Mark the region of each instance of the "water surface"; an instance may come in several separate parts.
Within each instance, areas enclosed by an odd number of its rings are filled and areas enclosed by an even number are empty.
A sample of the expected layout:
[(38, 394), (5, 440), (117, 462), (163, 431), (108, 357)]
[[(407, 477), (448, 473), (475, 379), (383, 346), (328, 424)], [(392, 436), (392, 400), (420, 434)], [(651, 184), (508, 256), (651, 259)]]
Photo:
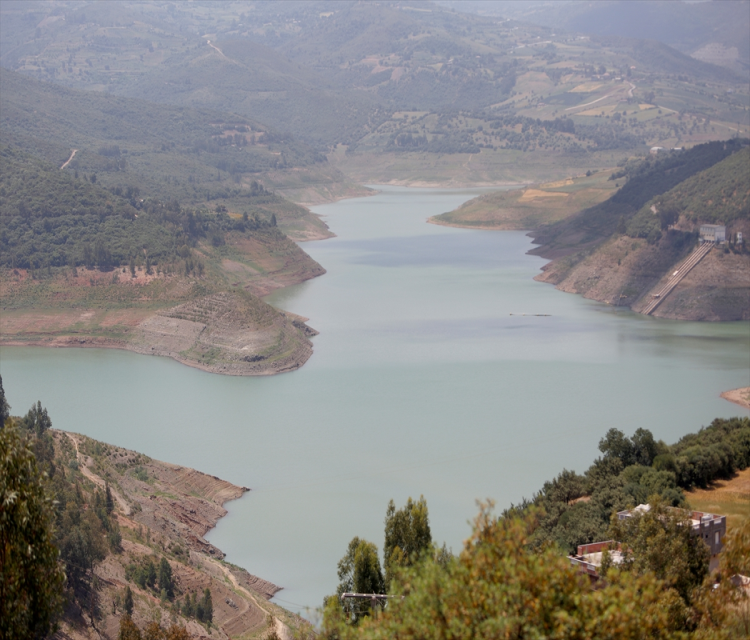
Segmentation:
[(0, 363), (5, 389), (15, 413), (22, 413), (38, 398), (48, 407), (55, 426), (144, 452), (152, 457), (190, 466), (252, 488), (208, 536), (235, 563), (284, 587), (278, 602), (294, 610), (321, 605), (323, 596), (336, 590), (336, 564), (354, 535), (382, 544), (385, 509), (391, 497), (401, 506), (409, 496), (427, 498), (434, 538), (457, 551), (468, 534), (477, 499), (495, 498), (500, 509), (529, 495), (565, 467), (583, 471), (597, 454), (598, 439), (612, 426), (631, 434), (641, 426), (670, 443), (716, 418), (749, 413), (719, 398), (720, 391), (750, 385), (750, 333), (747, 323), (702, 324), (666, 321), (617, 310), (533, 281), (545, 260), (525, 254), (532, 245), (524, 233), (456, 229), (425, 224), (426, 217), (453, 209), (478, 192), (387, 188), (375, 196), (316, 207), (338, 237), (302, 245), (329, 273), (271, 296), (269, 302), (304, 316), (322, 333), (314, 339), (314, 355), (300, 371), (268, 378), (232, 378), (196, 371), (167, 359), (103, 350), (3, 348)]

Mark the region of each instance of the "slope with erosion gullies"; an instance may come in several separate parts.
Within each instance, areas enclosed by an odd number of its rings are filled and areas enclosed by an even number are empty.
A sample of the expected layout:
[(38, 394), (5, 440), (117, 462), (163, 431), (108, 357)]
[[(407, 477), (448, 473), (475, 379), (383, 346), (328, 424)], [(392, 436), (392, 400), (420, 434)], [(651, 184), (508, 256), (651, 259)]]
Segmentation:
[[(62, 561), (68, 566), (68, 604), (60, 622), (64, 638), (84, 639), (94, 630), (111, 638), (117, 637), (121, 620), (126, 613), (125, 593), (129, 587), (133, 602), (132, 619), (140, 629), (154, 621), (166, 628), (174, 624), (185, 627), (190, 637), (208, 637), (217, 640), (266, 632), (269, 625), (296, 628), (302, 621), (269, 601), (281, 588), (222, 560), (225, 554), (203, 538), (227, 512), (223, 504), (241, 497), (248, 489), (183, 466), (157, 461), (143, 454), (73, 433), (50, 429), (33, 440), (52, 444), (40, 464), (44, 466), (50, 457), (50, 486), (55, 490)], [(208, 625), (188, 602), (201, 597), (207, 588), (211, 591), (212, 623)], [(83, 571), (69, 563), (79, 563), (86, 553), (92, 557), (91, 568)], [(77, 534), (88, 547), (77, 553), (73, 543)], [(106, 502), (106, 491), (111, 493), (111, 504)]]
[[(737, 233), (750, 234), (750, 216), (747, 205), (750, 190), (747, 172), (750, 150), (745, 148), (680, 182), (667, 192), (654, 194), (628, 222), (623, 215), (610, 237), (584, 249), (557, 259), (545, 266), (537, 280), (556, 284), (559, 289), (618, 306), (628, 306), (638, 312), (646, 312), (651, 298), (650, 293), (666, 285), (680, 264), (695, 249), (697, 233), (701, 223), (726, 224), (728, 244), (714, 248), (682, 279), (653, 312), (655, 316), (674, 319), (701, 321), (734, 321), (750, 319), (750, 257), (743, 242), (737, 242)], [(643, 180), (633, 177), (632, 184), (643, 184)]]
[(315, 334), (301, 319), (278, 311), (257, 298), (275, 289), (320, 275), (325, 271), (274, 225), (255, 216), (231, 217), (223, 211), (190, 210), (152, 200), (136, 200), (71, 175), (19, 151), (3, 147), (0, 156), (0, 203), (3, 313), (0, 322), (3, 343), (50, 346), (93, 346), (122, 348), (153, 355), (165, 355), (206, 370), (237, 375), (260, 375), (290, 370), (301, 366), (312, 354), (309, 336)]
[[(32, 153), (73, 173), (95, 174), (99, 184), (165, 200), (177, 200), (185, 204), (214, 206), (227, 198), (251, 198), (253, 183), (272, 175), (271, 182), (304, 192), (310, 182), (325, 185), (330, 193), (338, 195), (352, 190), (352, 185), (317, 152), (286, 134), (280, 134), (245, 117), (212, 111), (164, 105), (101, 93), (80, 91), (34, 80), (11, 71), (0, 69), (0, 126), (5, 144)], [(287, 221), (301, 237), (330, 235), (318, 218), (303, 208), (267, 197), (262, 201), (247, 202), (236, 213), (257, 213), (268, 220), (274, 212), (283, 229)]]

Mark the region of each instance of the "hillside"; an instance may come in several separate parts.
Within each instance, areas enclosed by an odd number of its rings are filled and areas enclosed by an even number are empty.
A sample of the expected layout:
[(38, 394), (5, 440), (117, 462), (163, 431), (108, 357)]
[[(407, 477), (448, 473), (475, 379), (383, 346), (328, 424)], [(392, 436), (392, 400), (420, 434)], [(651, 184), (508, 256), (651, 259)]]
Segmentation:
[[(639, 313), (646, 308), (652, 291), (658, 291), (668, 280), (678, 265), (695, 247), (700, 223), (722, 223), (727, 225), (728, 244), (714, 249), (687, 275), (658, 307), (653, 315), (671, 319), (716, 321), (747, 320), (750, 316), (750, 258), (745, 243), (735, 243), (736, 233), (750, 233), (750, 215), (747, 211), (750, 150), (746, 147), (677, 183), (670, 189), (656, 194), (677, 177), (690, 172), (689, 164), (657, 164), (640, 177), (634, 175), (617, 195), (629, 187), (638, 189), (638, 199), (615, 202), (616, 197), (538, 234), (547, 242), (533, 252), (555, 258), (536, 279), (554, 284), (560, 289), (619, 306), (628, 306)], [(690, 163), (694, 168), (723, 154), (716, 150)], [(632, 205), (644, 198), (646, 200), (635, 214)], [(704, 151), (697, 146), (692, 153)], [(566, 248), (560, 238), (570, 243)]]
[[(646, 205), (650, 205), (652, 199), (665, 193), (685, 180), (715, 165), (741, 149), (743, 141), (734, 140), (724, 143), (714, 142), (696, 146), (683, 152), (659, 154), (634, 163), (626, 164), (622, 170), (612, 175), (612, 179), (622, 179), (627, 181), (616, 193), (603, 202), (566, 219), (535, 231), (533, 235), (536, 243), (541, 244), (531, 252), (544, 257), (555, 258), (592, 247), (610, 237), (621, 223), (628, 225)], [(636, 237), (643, 235), (640, 229), (629, 231)]]
[(458, 10), (513, 18), (580, 33), (657, 40), (697, 59), (709, 61), (746, 74), (750, 67), (750, 43), (746, 37), (750, 26), (750, 9), (746, 1), (678, 2), (670, 0), (610, 0), (593, 3), (580, 0), (565, 2), (512, 2), (496, 0), (440, 0), (439, 4), (453, 7)]
[[(286, 316), (257, 297), (279, 288), (320, 275), (325, 271), (274, 225), (274, 220), (264, 221), (256, 214), (231, 217), (221, 208), (217, 211), (182, 209), (179, 204), (139, 198), (132, 191), (106, 190), (91, 178), (77, 177), (18, 151), (3, 146), (0, 150), (0, 240), (2, 277), (0, 286), (3, 308), (0, 329), (3, 344), (34, 344), (48, 346), (92, 346), (122, 348), (152, 355), (166, 355), (191, 366), (232, 375), (261, 375), (299, 368), (311, 356), (310, 330), (300, 318)], [(253, 199), (276, 199), (257, 185)]]
[[(153, 622), (165, 629), (174, 625), (185, 628), (189, 636), (222, 640), (239, 637), (259, 637), (271, 627), (284, 634), (304, 623), (299, 618), (268, 601), (281, 588), (223, 561), (224, 553), (206, 541), (204, 536), (227, 512), (223, 505), (251, 490), (189, 468), (154, 460), (144, 454), (100, 442), (82, 435), (53, 429), (50, 417), (39, 402), (22, 418), (9, 418), (5, 430), (15, 427), (28, 436), (39, 468), (47, 474), (46, 490), (54, 496), (55, 541), (65, 570), (65, 603), (56, 637), (83, 640), (95, 633), (100, 637), (118, 638), (121, 621), (130, 609), (133, 622), (142, 629)], [(206, 606), (206, 588), (211, 592)]]
[(431, 217), (428, 221), (432, 223), (450, 226), (505, 230), (529, 230), (564, 219), (611, 196), (619, 184), (609, 179), (613, 171), (603, 171), (586, 176), (504, 191), (496, 191), (470, 200), (454, 211)]
[[(750, 127), (747, 82), (727, 69), (696, 60), (660, 42), (626, 39), (617, 34), (596, 38), (520, 21), (456, 12), (438, 4), (325, 2), (264, 2), (145, 6), (135, 2), (82, 7), (72, 2), (35, 5), (33, 10), (12, 2), (0, 6), (6, 37), (0, 63), (23, 74), (68, 86), (187, 107), (219, 109), (291, 134), (329, 156), (337, 169), (358, 182), (398, 182), (406, 184), (544, 182), (614, 166), (622, 155), (645, 151), (649, 146), (686, 146), (729, 137)], [(301, 167), (291, 150), (275, 150), (277, 161), (307, 175), (307, 183), (328, 183), (314, 197), (351, 193), (350, 187), (339, 188), (320, 162)], [(291, 189), (287, 192), (306, 202), (315, 201)]]
[(247, 118), (211, 111), (174, 107), (99, 93), (84, 92), (37, 81), (0, 68), (0, 123), (4, 144), (30, 153), (74, 174), (95, 174), (99, 185), (165, 200), (178, 200), (181, 204), (210, 206), (225, 205), (228, 200), (244, 199), (234, 211), (256, 213), (266, 220), (275, 214), (281, 226), (302, 239), (331, 235), (319, 219), (304, 208), (266, 194), (263, 199), (253, 198), (252, 183), (266, 182), (269, 190), (278, 183), (288, 190), (307, 190), (310, 183), (326, 185), (334, 197), (350, 192), (352, 187), (338, 171), (328, 165), (325, 157), (288, 135), (281, 135)]

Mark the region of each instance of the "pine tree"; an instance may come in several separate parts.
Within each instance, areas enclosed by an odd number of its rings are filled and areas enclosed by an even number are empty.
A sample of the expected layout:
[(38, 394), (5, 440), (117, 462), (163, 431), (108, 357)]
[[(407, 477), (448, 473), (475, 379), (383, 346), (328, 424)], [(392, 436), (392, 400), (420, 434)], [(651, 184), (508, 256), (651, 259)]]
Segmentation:
[(203, 621), (208, 622), (212, 622), (213, 618), (213, 611), (212, 598), (211, 593), (209, 588), (204, 589), (204, 595), (202, 604), (203, 606)]
[(126, 587), (124, 599), (124, 608), (126, 613), (128, 617), (132, 615), (134, 604), (133, 595), (129, 585)]
[(113, 498), (109, 484), (108, 485), (108, 481), (105, 485), (105, 498), (106, 510), (107, 514), (111, 514), (114, 509), (114, 503)]
[(10, 415), (10, 407), (7, 401), (2, 383), (2, 376), (0, 376), (0, 430), (4, 427), (6, 421)]
[(165, 558), (162, 558), (160, 563), (158, 581), (160, 590), (163, 590), (167, 595), (171, 599), (174, 595), (174, 588), (172, 571), (171, 566)]
[(51, 498), (47, 493), (45, 480), (40, 470), (28, 439), (14, 427), (10, 425), (0, 430), (0, 638), (18, 638), (23, 640), (46, 635), (61, 605), (65, 576), (58, 559), (59, 553), (53, 542), (54, 513)]
[(411, 566), (423, 552), (429, 549), (432, 542), (427, 505), (424, 497), (420, 496), (419, 501), (414, 502), (410, 497), (403, 509), (397, 510), (392, 499), (388, 505), (385, 522), (384, 562), (385, 568), (385, 585), (388, 590), (395, 570), (399, 567)]

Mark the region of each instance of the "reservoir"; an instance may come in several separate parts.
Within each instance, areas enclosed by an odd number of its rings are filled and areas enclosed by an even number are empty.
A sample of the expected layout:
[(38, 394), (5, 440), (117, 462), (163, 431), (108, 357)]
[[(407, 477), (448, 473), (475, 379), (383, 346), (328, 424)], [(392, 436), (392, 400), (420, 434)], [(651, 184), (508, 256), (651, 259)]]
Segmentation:
[(533, 279), (546, 261), (526, 254), (532, 245), (525, 233), (454, 229), (424, 223), (429, 216), (449, 211), (479, 192), (436, 190), (384, 187), (374, 196), (315, 207), (338, 237), (302, 245), (329, 273), (272, 295), (270, 303), (306, 317), (317, 331), (312, 358), (299, 371), (274, 377), (234, 378), (197, 371), (167, 359), (111, 350), (3, 348), (0, 371), (13, 414), (23, 414), (38, 398), (49, 410), (54, 426), (143, 452), (151, 457), (196, 468), (253, 490), (234, 503), (207, 539), (227, 553), (227, 560), (283, 587), (277, 603), (296, 611), (318, 606), (337, 586), (336, 565), (353, 536), (365, 537), (382, 548), (384, 512), (391, 497), (400, 508), (409, 496), (428, 500), (433, 538), (458, 552), (469, 533), (477, 499), (494, 498), (499, 510), (529, 496), (565, 468), (583, 472), (598, 454), (597, 441), (613, 426), (630, 435), (641, 426), (669, 444), (717, 418), (749, 414), (719, 397), (721, 391), (750, 385), (750, 330), (747, 323), (698, 324), (645, 317), (558, 291)]

